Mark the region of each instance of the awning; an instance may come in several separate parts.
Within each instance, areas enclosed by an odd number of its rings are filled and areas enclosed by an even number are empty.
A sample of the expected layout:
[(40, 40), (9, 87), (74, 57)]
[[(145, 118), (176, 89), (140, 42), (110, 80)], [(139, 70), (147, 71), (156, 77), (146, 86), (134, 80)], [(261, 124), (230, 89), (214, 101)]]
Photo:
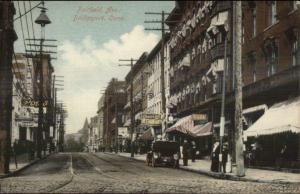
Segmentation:
[[(200, 136), (205, 136), (210, 125), (210, 132), (211, 130), (212, 124), (210, 123), (200, 126), (201, 125), (195, 126), (194, 125), (194, 120), (198, 120), (199, 119), (201, 115), (196, 114), (192, 114), (192, 115), (187, 116), (180, 119), (172, 126), (164, 131), (167, 133), (174, 132), (176, 131), (185, 134), (190, 135), (195, 137)], [(202, 133), (203, 133), (203, 135), (199, 135)]]
[(124, 107), (123, 109), (127, 110), (125, 109), (130, 108), (130, 102), (127, 102), (127, 103)]
[(297, 97), (297, 98), (278, 103), (274, 105), (269, 109), (251, 126), (245, 131), (244, 132), (244, 136), (247, 137), (254, 137), (264, 135), (269, 135), (281, 133), (286, 132), (300, 133), (300, 97)]
[(125, 127), (129, 127), (131, 124), (131, 119), (127, 119), (129, 120), (126, 120), (123, 126)]
[(142, 112), (138, 112), (135, 116), (135, 120), (141, 120), (142, 118)]
[(146, 140), (146, 141), (150, 140), (154, 140), (154, 138), (152, 134), (152, 130), (154, 130), (150, 128), (144, 132), (138, 139), (142, 140)]
[(191, 130), (192, 133), (197, 137), (207, 136), (212, 135), (212, 122), (208, 122), (208, 123), (201, 125), (197, 125), (193, 128)]

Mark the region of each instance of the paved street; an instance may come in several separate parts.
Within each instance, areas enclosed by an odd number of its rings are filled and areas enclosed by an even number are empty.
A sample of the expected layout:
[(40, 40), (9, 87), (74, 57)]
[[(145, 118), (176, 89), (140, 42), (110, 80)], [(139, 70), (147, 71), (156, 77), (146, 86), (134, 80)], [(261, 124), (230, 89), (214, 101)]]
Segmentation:
[(198, 192), (211, 193), (273, 193), (300, 193), (300, 185), (294, 184), (275, 184), (257, 183), (220, 180), (176, 169), (159, 167), (155, 168), (149, 167), (143, 163), (127, 158), (115, 155), (107, 154), (67, 153), (52, 155), (46, 159), (36, 164), (25, 170), (16, 177), (12, 177), (0, 180), (1, 186), (1, 192), (59, 192), (57, 193), (66, 192), (125, 192), (148, 193), (169, 192), (200, 193)]

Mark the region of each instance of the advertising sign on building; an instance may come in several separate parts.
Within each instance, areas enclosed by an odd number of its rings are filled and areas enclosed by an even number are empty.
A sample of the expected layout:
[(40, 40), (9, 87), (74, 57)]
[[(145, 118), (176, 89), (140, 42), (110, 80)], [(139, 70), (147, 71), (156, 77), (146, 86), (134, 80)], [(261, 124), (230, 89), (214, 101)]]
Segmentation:
[(206, 114), (193, 114), (192, 117), (193, 120), (196, 121), (207, 121), (207, 119), (208, 119)]
[[(22, 106), (36, 107), (37, 109), (39, 106), (39, 101), (31, 99), (24, 99), (26, 98), (22, 99)], [(43, 107), (47, 107), (48, 105), (48, 100), (44, 100), (46, 101), (43, 101)]]
[(142, 115), (141, 124), (149, 126), (157, 126), (161, 125), (161, 118), (159, 117), (162, 117), (158, 114), (144, 114)]
[(123, 137), (124, 138), (129, 138), (128, 128), (126, 127), (118, 127), (118, 135)]

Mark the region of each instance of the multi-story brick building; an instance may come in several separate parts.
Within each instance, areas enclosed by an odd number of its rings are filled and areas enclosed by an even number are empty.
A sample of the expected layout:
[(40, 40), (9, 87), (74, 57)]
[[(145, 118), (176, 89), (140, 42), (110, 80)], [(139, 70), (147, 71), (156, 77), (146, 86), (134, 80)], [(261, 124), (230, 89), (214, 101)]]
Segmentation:
[(130, 128), (131, 124), (131, 113), (130, 100), (131, 96), (130, 92), (131, 88), (131, 82), (133, 82), (133, 107), (134, 123), (134, 127), (133, 138), (136, 139), (136, 137), (140, 134), (144, 132), (144, 130), (145, 126), (141, 125), (142, 116), (147, 106), (147, 83), (149, 75), (149, 74), (146, 63), (147, 63), (147, 59), (148, 53), (144, 52), (139, 58), (133, 66), (132, 68), (126, 76), (125, 81), (126, 79), (127, 95), (127, 103), (125, 107), (124, 106), (125, 114), (125, 121), (126, 119), (125, 126)]
[[(214, 127), (210, 134), (219, 135), (220, 112), (223, 70), (226, 70), (226, 98), (225, 115), (226, 119), (225, 134), (229, 140), (234, 140), (234, 89), (235, 83), (234, 64), (232, 64), (232, 55), (235, 51), (232, 45), (233, 36), (232, 9), (232, 1), (176, 1), (176, 6), (167, 19), (171, 31), (170, 48), (171, 67), (170, 72), (170, 90), (171, 94), (170, 101), (173, 105), (172, 111), (179, 119), (195, 113), (207, 114), (207, 121), (212, 122)], [(242, 54), (243, 60), (242, 66), (243, 74), (243, 110), (246, 129), (259, 118), (264, 119), (266, 107), (271, 107), (276, 103), (282, 102), (299, 96), (299, 28), (300, 20), (299, 1), (244, 1), (243, 6)], [(261, 134), (261, 137), (253, 139), (253, 134), (248, 137), (254, 141), (262, 141), (268, 153), (260, 159), (262, 165), (273, 165), (280, 148), (285, 142), (275, 145), (271, 143), (271, 139), (286, 138), (281, 132), (294, 131), (287, 127), (283, 130), (276, 129), (268, 133), (273, 135)], [(290, 159), (294, 161), (299, 157), (299, 144), (294, 141), (298, 136), (292, 133), (289, 145)], [(225, 46), (225, 35), (227, 38), (226, 57), (224, 56)], [(229, 141), (232, 151), (234, 144)], [(291, 147), (298, 148), (291, 152)], [(250, 139), (247, 144), (251, 143)]]
[[(168, 43), (170, 35), (166, 33), (164, 43), (165, 41), (164, 50), (164, 83), (166, 102), (166, 110), (163, 110), (162, 101), (162, 87), (161, 78), (162, 80), (161, 71), (161, 55), (162, 41), (160, 40), (153, 49), (152, 49), (147, 58), (148, 79), (147, 88), (148, 93), (147, 98), (147, 114), (156, 115), (161, 121), (153, 124), (152, 127), (155, 127), (157, 129), (155, 133), (156, 135), (160, 135), (163, 133), (162, 128), (162, 120), (164, 119), (168, 119), (169, 111), (169, 103), (168, 99), (170, 88), (169, 74), (170, 64), (169, 45)], [(163, 117), (162, 113), (166, 113), (166, 117), (164, 118)]]
[(112, 78), (107, 87), (104, 94), (104, 129), (103, 133), (104, 139), (104, 144), (107, 150), (109, 150), (116, 146), (118, 136), (117, 132), (119, 127), (123, 126), (123, 119), (122, 121), (123, 113), (123, 108), (126, 102), (126, 92), (125, 87), (126, 89), (125, 81), (119, 81), (115, 78)]
[(24, 99), (33, 99), (33, 79), (32, 75), (33, 73), (33, 69), (32, 60), (25, 57), (24, 54), (17, 53), (14, 58), (12, 63), (13, 67), (13, 94), (12, 101), (13, 105), (12, 118), (12, 122), (11, 127), (12, 125), (11, 136), (11, 142), (14, 143), (15, 141), (23, 144), (29, 141), (33, 143), (35, 138), (35, 131), (37, 127), (37, 117), (34, 116), (37, 112), (37, 107), (31, 106), (24, 104)]

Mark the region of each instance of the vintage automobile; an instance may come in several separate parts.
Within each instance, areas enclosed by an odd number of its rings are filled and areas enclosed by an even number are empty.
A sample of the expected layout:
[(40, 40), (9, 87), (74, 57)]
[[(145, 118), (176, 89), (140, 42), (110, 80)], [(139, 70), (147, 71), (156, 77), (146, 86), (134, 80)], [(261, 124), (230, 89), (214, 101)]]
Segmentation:
[(179, 166), (180, 150), (179, 144), (177, 142), (173, 141), (164, 141), (160, 140), (158, 141), (154, 141), (152, 144), (152, 149), (151, 151), (147, 153), (146, 160), (147, 165), (150, 166), (155, 167), (160, 164), (165, 164), (170, 165), (175, 168), (178, 168)]

